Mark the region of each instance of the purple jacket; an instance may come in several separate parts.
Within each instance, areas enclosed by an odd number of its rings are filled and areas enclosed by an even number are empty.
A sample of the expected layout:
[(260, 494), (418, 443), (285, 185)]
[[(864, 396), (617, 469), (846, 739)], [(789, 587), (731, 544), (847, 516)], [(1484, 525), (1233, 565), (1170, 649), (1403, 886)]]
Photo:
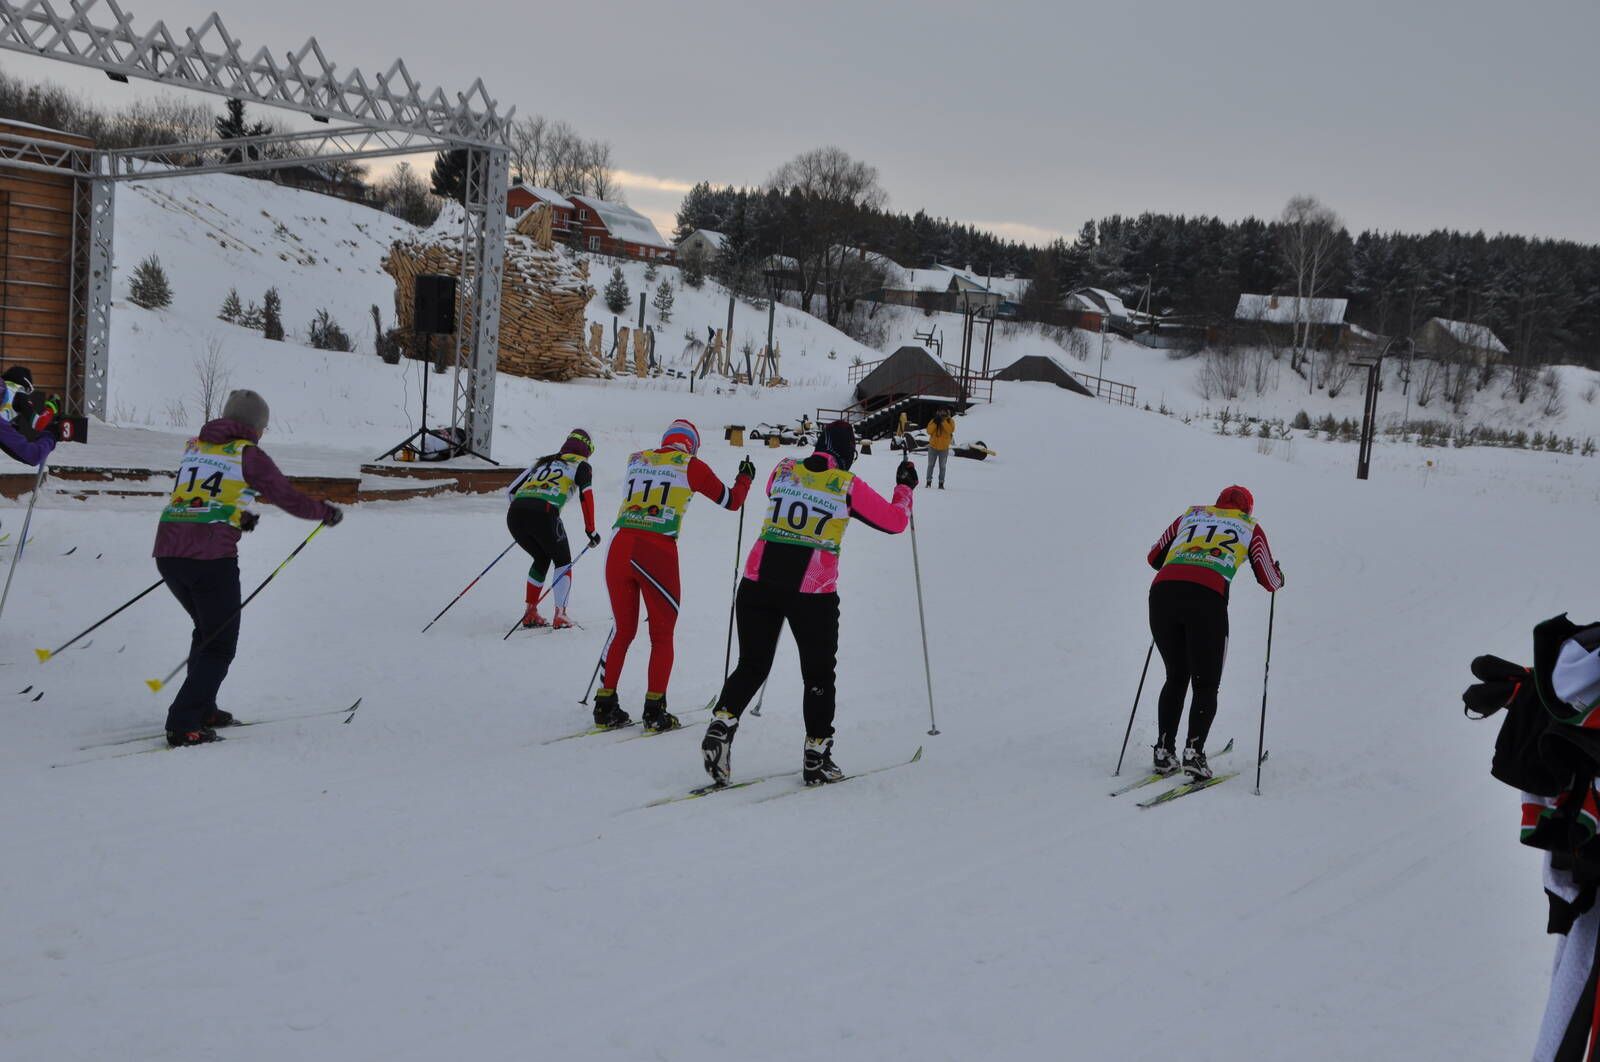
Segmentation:
[[(241, 532), (229, 523), (189, 524), (163, 522), (158, 524), (153, 556), (210, 560), (235, 557)], [(248, 486), (259, 493), (260, 498), (294, 516), (309, 520), (323, 521), (331, 514), (331, 507), (325, 502), (311, 498), (293, 487), (268, 455), (257, 445), (245, 449), (242, 462), (244, 476)], [(258, 443), (260, 433), (236, 420), (216, 419), (205, 424), (198, 436), (202, 442), (219, 443), (241, 438)]]
[(51, 454), (56, 444), (55, 436), (48, 434), (42, 434), (35, 440), (30, 440), (10, 421), (0, 420), (0, 447), (10, 456), (26, 464), (37, 467)]

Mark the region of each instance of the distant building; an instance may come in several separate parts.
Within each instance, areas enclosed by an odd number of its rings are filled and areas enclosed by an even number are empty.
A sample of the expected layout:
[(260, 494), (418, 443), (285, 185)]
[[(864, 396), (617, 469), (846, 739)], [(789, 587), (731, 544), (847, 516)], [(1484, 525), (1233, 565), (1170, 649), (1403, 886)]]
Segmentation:
[(937, 264), (927, 269), (908, 269), (897, 266), (887, 271), (881, 301), (891, 304), (915, 306), (928, 310), (956, 312), (971, 308), (983, 308), (1002, 315), (1014, 315), (1017, 311), (1030, 281), (1011, 274), (1001, 277), (984, 276), (968, 268), (963, 269)]
[(1347, 341), (1346, 315), (1349, 300), (1341, 298), (1299, 298), (1293, 295), (1277, 295), (1241, 294), (1234, 315), (1235, 327), (1243, 330), (1247, 338), (1273, 343), (1292, 343), (1297, 325), (1308, 328), (1310, 346), (1329, 350)]
[(574, 223), (579, 231), (579, 248), (595, 253), (645, 260), (655, 260), (670, 264), (676, 261), (676, 251), (661, 236), (653, 223), (642, 214), (623, 204), (603, 200), (590, 196), (574, 195), (569, 197), (574, 206)]
[(570, 199), (553, 190), (523, 183), (516, 178), (507, 195), (507, 215), (517, 219), (535, 206), (542, 204), (552, 212), (552, 230), (557, 239), (571, 240), (577, 232), (574, 226), (575, 206)]
[(1069, 292), (1065, 298), (1065, 304), (1074, 326), (1092, 332), (1109, 331), (1124, 335), (1131, 335), (1133, 331), (1132, 315), (1121, 298), (1107, 289), (1092, 287), (1082, 287)]
[(1464, 354), (1476, 356), (1506, 357), (1511, 352), (1486, 325), (1436, 318), (1431, 319), (1417, 329), (1413, 336), (1416, 354), (1437, 359), (1448, 359)]
[(699, 252), (708, 263), (715, 259), (727, 242), (727, 236), (714, 230), (698, 229), (677, 244), (676, 251), (680, 261), (692, 252)]

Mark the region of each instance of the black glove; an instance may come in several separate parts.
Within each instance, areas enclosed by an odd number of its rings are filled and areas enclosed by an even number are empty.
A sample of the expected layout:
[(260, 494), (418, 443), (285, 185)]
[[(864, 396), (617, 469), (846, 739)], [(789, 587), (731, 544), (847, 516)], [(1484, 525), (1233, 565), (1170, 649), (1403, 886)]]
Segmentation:
[(738, 467), (738, 475), (753, 480), (756, 473), (756, 469), (753, 463), (748, 456), (743, 459)]
[(918, 486), (919, 476), (913, 463), (908, 460), (903, 460), (897, 468), (895, 480), (898, 484), (914, 489)]
[(1286, 580), (1280, 563), (1274, 561), (1274, 567), (1281, 587), (1286, 585)]
[(596, 548), (601, 544), (602, 536), (596, 531), (591, 531), (588, 535), (588, 543), (590, 548)]
[(252, 512), (245, 512), (240, 514), (239, 523), (239, 528), (241, 532), (247, 533), (253, 531), (259, 523), (260, 517), (258, 513)]
[(343, 514), (342, 510), (328, 503), (327, 508), (327, 513), (322, 521), (325, 526), (330, 527), (336, 526), (343, 520)]

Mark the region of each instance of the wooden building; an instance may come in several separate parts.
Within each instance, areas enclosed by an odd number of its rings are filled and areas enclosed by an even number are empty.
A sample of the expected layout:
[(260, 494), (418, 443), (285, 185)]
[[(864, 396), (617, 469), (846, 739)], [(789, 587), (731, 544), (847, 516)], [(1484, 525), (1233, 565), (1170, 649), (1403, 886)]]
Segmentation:
[(574, 195), (569, 197), (575, 207), (575, 224), (581, 229), (580, 248), (590, 252), (642, 260), (654, 260), (669, 264), (676, 263), (675, 249), (661, 237), (654, 224), (642, 214), (623, 204), (603, 200), (590, 196)]

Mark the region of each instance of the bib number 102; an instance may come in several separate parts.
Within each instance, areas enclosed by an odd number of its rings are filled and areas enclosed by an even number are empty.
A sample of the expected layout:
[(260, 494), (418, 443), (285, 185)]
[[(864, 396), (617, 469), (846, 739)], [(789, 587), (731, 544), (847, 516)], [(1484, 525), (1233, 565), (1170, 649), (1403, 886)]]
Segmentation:
[(780, 496), (772, 499), (772, 512), (768, 519), (774, 526), (785, 526), (796, 532), (804, 532), (811, 521), (815, 519), (815, 526), (809, 530), (813, 537), (822, 537), (824, 527), (835, 518), (825, 512), (813, 513), (805, 502), (800, 500), (787, 500)]

